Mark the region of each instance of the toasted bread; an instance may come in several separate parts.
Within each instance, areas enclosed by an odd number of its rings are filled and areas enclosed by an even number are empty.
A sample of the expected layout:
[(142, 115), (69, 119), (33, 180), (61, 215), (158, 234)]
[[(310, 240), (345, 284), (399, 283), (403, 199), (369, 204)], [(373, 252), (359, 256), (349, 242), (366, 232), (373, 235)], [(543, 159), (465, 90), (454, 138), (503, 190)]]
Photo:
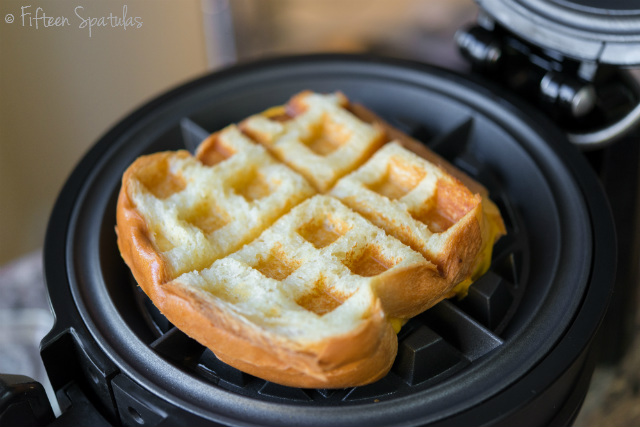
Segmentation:
[(348, 104), (346, 97), (340, 93), (329, 95), (322, 95), (309, 92), (302, 92), (291, 99), (285, 111), (276, 115), (263, 114), (251, 116), (240, 124), (241, 129), (253, 138), (266, 146), (279, 159), (307, 178), (319, 191), (324, 192), (330, 189), (337, 179), (349, 172), (362, 163), (384, 143), (384, 132), (376, 123), (369, 124), (359, 119), (345, 108)]
[(117, 208), (118, 247), (136, 280), (160, 311), (176, 326), (213, 351), (220, 360), (253, 375), (284, 385), (309, 388), (330, 388), (356, 386), (376, 381), (389, 371), (397, 353), (397, 332), (399, 325), (445, 298), (464, 293), (471, 282), (486, 270), (494, 241), (505, 231), (500, 214), (483, 187), (456, 170), (415, 141), (397, 132), (364, 108), (351, 105), (343, 94), (324, 95), (306, 92), (294, 96), (286, 106), (271, 109), (215, 133), (201, 143), (195, 157), (184, 151), (158, 153), (140, 157), (125, 171)]

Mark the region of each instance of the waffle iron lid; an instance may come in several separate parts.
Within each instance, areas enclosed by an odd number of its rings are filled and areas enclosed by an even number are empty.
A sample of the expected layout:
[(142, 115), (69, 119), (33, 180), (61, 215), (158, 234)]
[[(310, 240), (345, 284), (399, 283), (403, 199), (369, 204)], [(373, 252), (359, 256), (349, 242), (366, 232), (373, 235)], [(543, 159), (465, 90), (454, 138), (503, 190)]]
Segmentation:
[(589, 0), (476, 0), (488, 22), (496, 22), (515, 34), (540, 47), (557, 51), (568, 57), (582, 61), (595, 62), (619, 66), (632, 66), (640, 64), (640, 3), (634, 0), (617, 0), (611, 1)]

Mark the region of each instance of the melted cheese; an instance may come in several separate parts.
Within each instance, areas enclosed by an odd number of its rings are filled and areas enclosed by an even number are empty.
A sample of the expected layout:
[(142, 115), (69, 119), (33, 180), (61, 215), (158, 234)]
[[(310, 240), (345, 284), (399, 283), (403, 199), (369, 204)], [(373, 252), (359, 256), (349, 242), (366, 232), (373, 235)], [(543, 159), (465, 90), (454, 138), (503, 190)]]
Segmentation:
[[(483, 200), (483, 215), (485, 222), (483, 233), (483, 244), (478, 254), (470, 276), (459, 283), (453, 289), (450, 296), (454, 295), (461, 299), (467, 296), (469, 287), (478, 279), (487, 272), (491, 264), (494, 243), (498, 240), (498, 238), (506, 233), (505, 227), (496, 205), (485, 197)], [(389, 318), (389, 321), (397, 335), (408, 319)]]

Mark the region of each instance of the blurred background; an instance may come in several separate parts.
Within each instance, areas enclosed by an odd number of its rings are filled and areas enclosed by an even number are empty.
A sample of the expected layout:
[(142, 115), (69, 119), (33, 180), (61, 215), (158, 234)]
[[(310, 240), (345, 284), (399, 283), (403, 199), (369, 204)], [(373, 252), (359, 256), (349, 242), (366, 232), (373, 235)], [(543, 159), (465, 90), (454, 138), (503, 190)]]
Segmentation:
[[(76, 164), (100, 136), (135, 109), (164, 92), (198, 76), (229, 65), (262, 57), (315, 52), (366, 52), (414, 59), (460, 71), (467, 70), (452, 41), (455, 31), (476, 19), (477, 8), (472, 0), (322, 0), (152, 0), (74, 0), (0, 0), (0, 218), (0, 372), (27, 375), (48, 384), (38, 353), (38, 344), (52, 324), (42, 277), (41, 249), (50, 212), (58, 194)], [(635, 359), (598, 371), (577, 425), (640, 425), (640, 376)], [(132, 25), (111, 27), (120, 18)]]
[[(376, 0), (327, 1), (291, 0), (236, 0), (229, 2), (223, 0), (89, 1), (84, 0), (31, 1), (2, 0), (0, 6), (0, 198), (3, 202), (0, 215), (0, 266), (42, 247), (47, 220), (58, 192), (74, 166), (93, 143), (120, 119), (151, 98), (185, 81), (231, 63), (265, 56), (326, 51), (372, 51), (392, 55), (413, 57), (454, 67), (463, 65), (453, 46), (453, 34), (463, 23), (475, 19), (476, 9), (472, 0), (404, 0), (391, 2)], [(84, 19), (123, 15), (124, 6), (127, 18), (140, 18), (141, 27), (106, 27), (83, 25)], [(70, 25), (45, 27), (46, 22), (41, 16), (67, 18)], [(9, 13), (15, 18), (11, 24), (5, 20)]]

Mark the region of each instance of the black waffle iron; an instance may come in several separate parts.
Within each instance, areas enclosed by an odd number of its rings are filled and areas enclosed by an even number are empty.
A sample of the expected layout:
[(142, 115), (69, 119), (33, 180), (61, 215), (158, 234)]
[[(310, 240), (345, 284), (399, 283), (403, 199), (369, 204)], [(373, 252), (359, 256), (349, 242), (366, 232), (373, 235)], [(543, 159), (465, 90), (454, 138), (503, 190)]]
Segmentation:
[[(46, 280), (56, 324), (42, 342), (40, 352), (63, 413), (57, 420), (39, 398), (38, 387), (4, 376), (5, 389), (21, 390), (21, 406), (38, 425), (79, 425), (344, 426), (571, 425), (582, 403), (596, 362), (593, 343), (614, 288), (617, 244), (615, 227), (597, 167), (576, 145), (601, 148), (633, 130), (635, 97), (630, 79), (619, 67), (640, 62), (638, 30), (640, 11), (600, 10), (588, 2), (480, 1), (479, 25), (459, 32), (457, 39), (463, 53), (472, 61), (475, 73), (466, 76), (417, 62), (360, 55), (316, 55), (272, 59), (234, 66), (201, 78), (160, 96), (125, 118), (94, 145), (70, 176), (53, 210), (47, 233), (44, 258)], [(123, 171), (139, 155), (165, 150), (192, 149), (209, 133), (286, 100), (304, 88), (320, 92), (341, 91), (434, 150), (487, 187), (504, 216), (508, 234), (497, 242), (490, 270), (472, 286), (466, 299), (444, 301), (410, 321), (399, 333), (399, 354), (389, 375), (371, 385), (337, 390), (288, 388), (253, 377), (221, 363), (215, 355), (170, 324), (139, 289), (119, 254), (114, 230), (116, 200)], [(582, 33), (561, 22), (571, 15), (589, 30)], [(616, 33), (594, 31), (613, 15)], [(598, 50), (586, 48), (601, 39)], [(627, 20), (635, 33), (624, 32)], [(575, 50), (561, 50), (568, 42)]]

